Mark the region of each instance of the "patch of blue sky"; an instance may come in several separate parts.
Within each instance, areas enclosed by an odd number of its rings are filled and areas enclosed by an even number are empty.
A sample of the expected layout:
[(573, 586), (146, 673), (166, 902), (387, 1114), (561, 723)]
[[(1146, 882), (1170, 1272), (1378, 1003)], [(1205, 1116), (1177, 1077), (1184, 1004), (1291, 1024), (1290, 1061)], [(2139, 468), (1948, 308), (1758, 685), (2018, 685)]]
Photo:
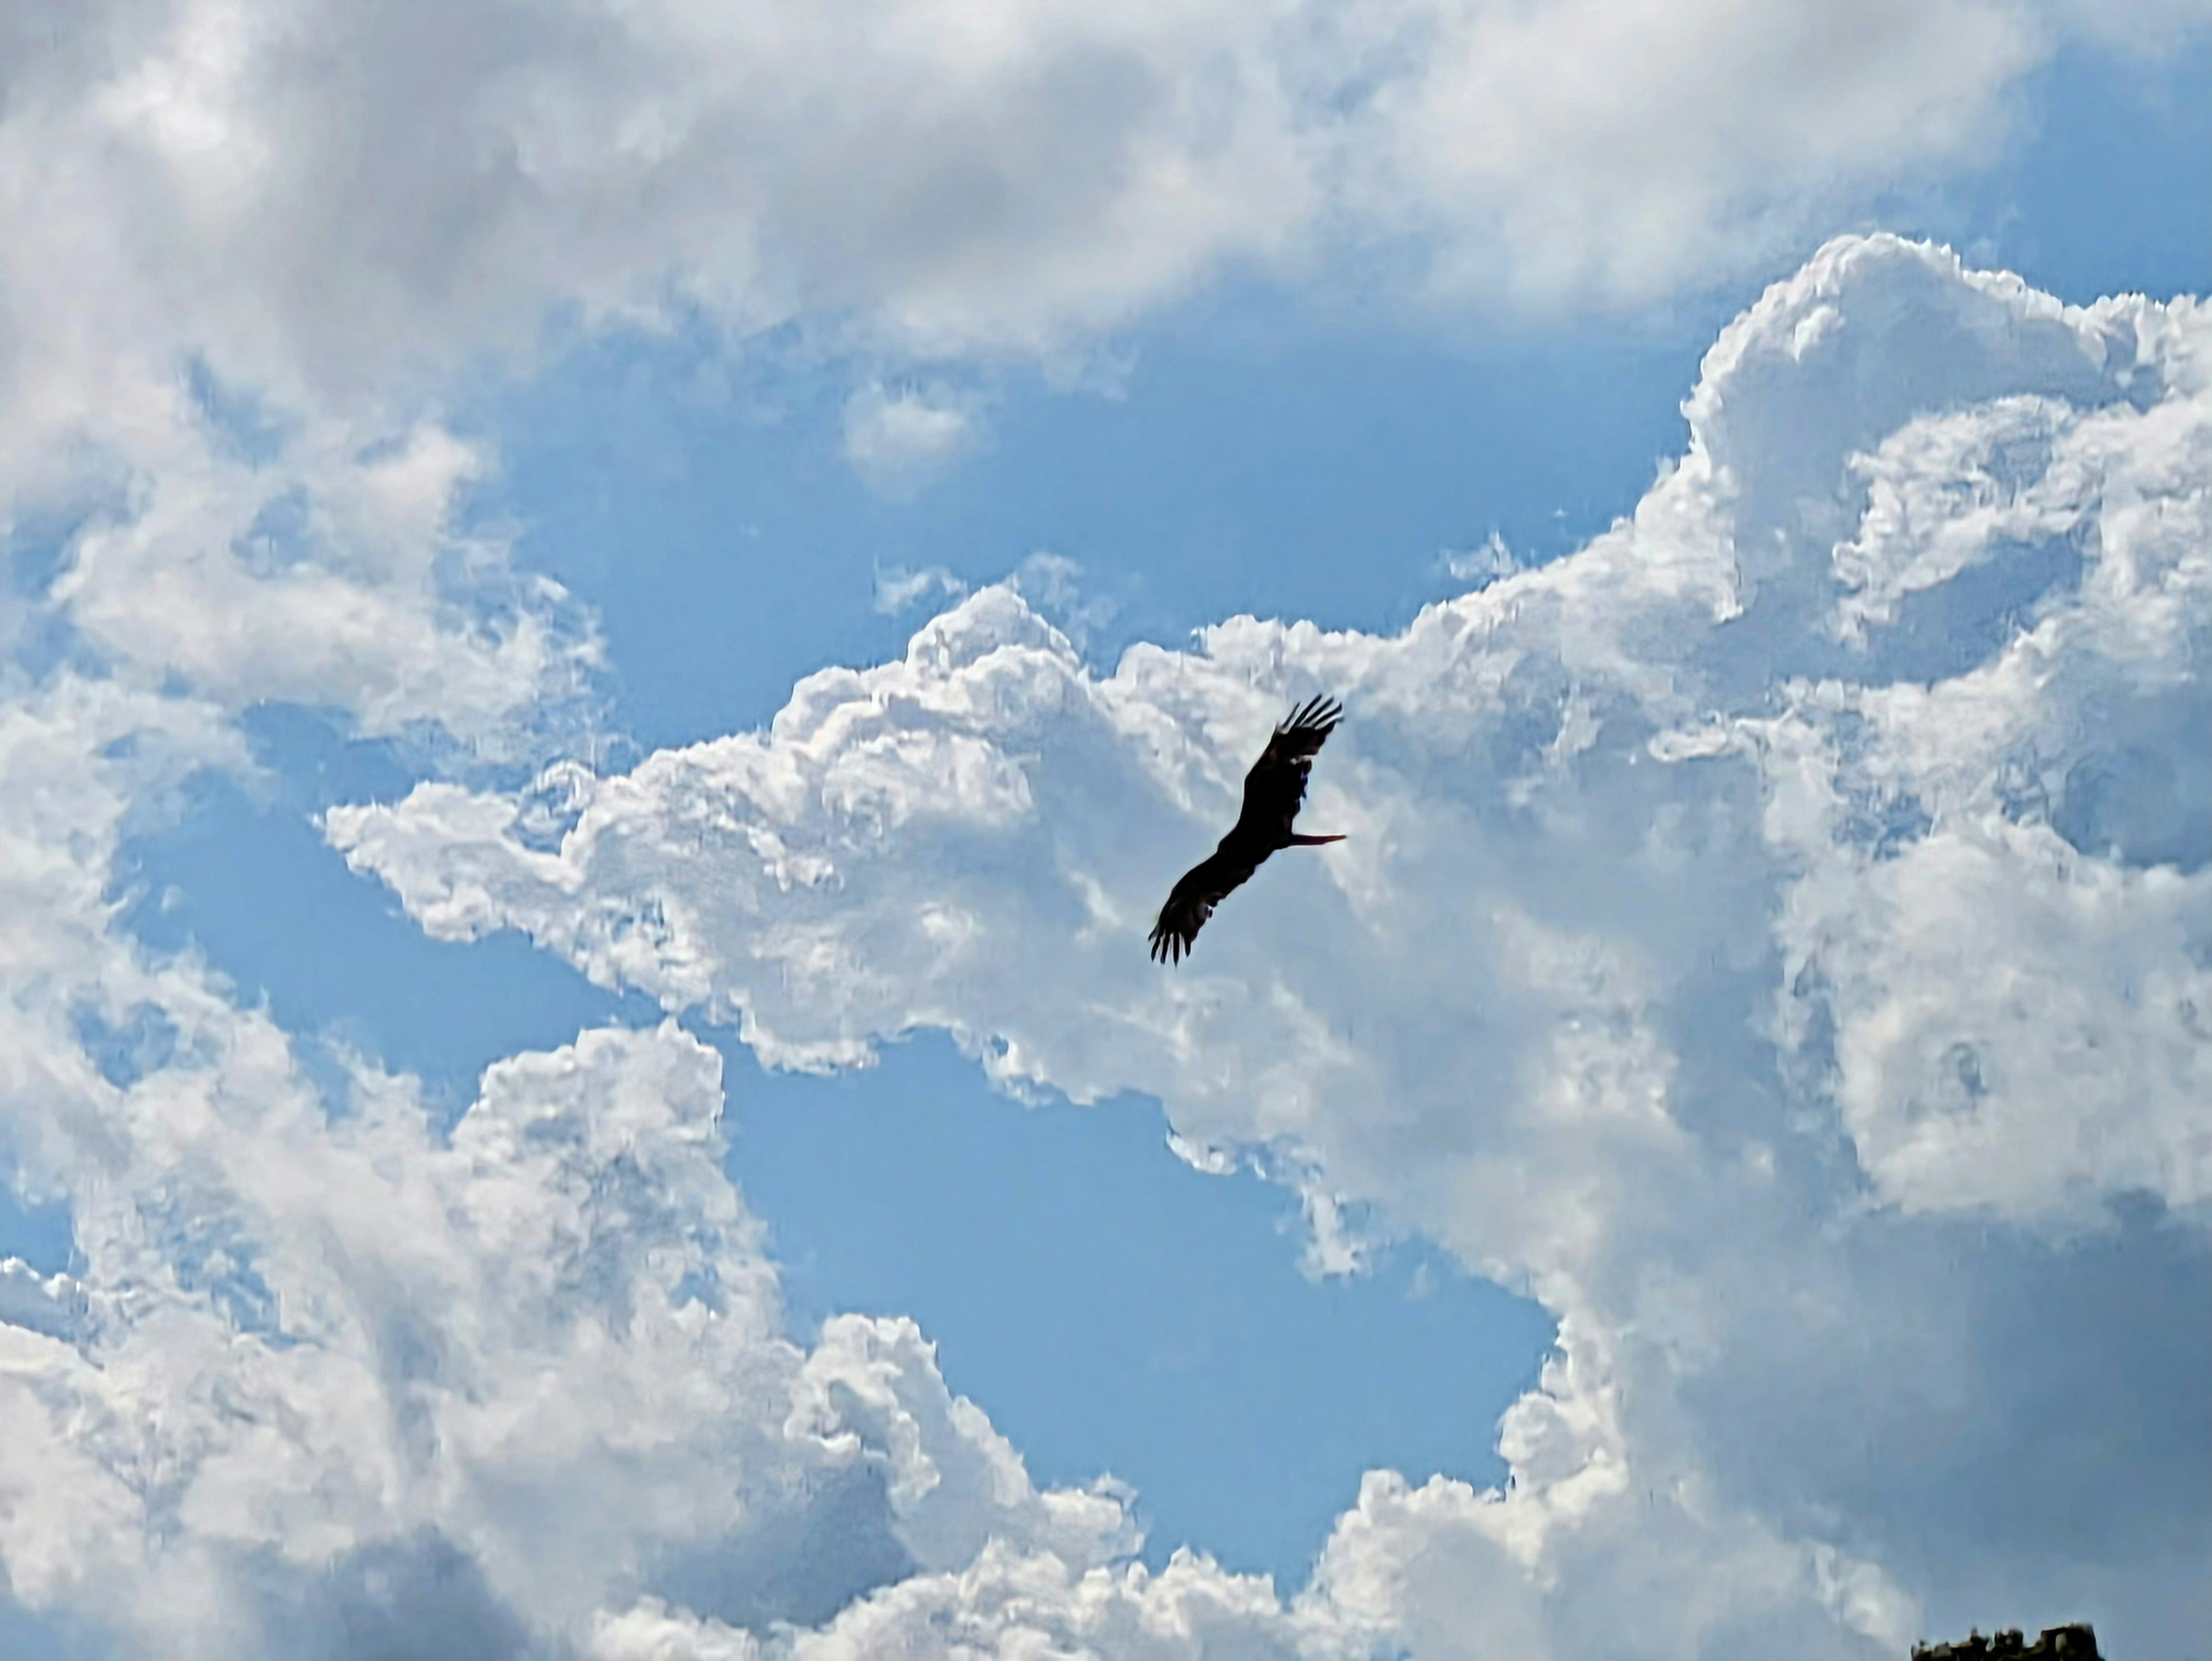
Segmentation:
[(1972, 259), (2014, 271), (2038, 287), (2078, 305), (2113, 293), (2142, 293), (2158, 299), (2212, 291), (2212, 34), (2200, 29), (2191, 45), (2154, 64), (2126, 52), (2076, 49), (2062, 54), (2020, 89), (2021, 116), (2027, 138), (1997, 167), (1957, 193), (1958, 245)]
[(252, 466), (265, 464), (278, 453), (287, 435), (286, 424), (274, 415), (263, 400), (220, 378), (202, 356), (195, 355), (185, 366), (186, 387), (202, 417), (237, 458)]
[(1238, 1569), (1271, 1571), (1283, 1587), (1302, 1584), (1334, 1515), (1353, 1503), (1361, 1472), (1376, 1465), (1494, 1484), (1506, 1474), (1493, 1448), (1498, 1416), (1534, 1378), (1555, 1328), (1539, 1305), (1466, 1275), (1417, 1240), (1387, 1247), (1376, 1269), (1357, 1279), (1309, 1280), (1297, 1267), (1303, 1222), (1292, 1196), (1253, 1174), (1206, 1175), (1173, 1157), (1158, 1104), (1129, 1098), (1082, 1109), (1056, 1099), (1034, 1107), (978, 1091), (975, 1065), (935, 1033), (885, 1049), (878, 1068), (812, 1081), (763, 1074), (726, 1035), (709, 1032), (727, 1055), (735, 1174), (770, 1231), (794, 1323), (804, 1329), (839, 1311), (912, 1313), (934, 1342), (949, 1384), (983, 1405), (1043, 1482), (1084, 1482), (1106, 1469), (1136, 1486), (1152, 1563), (1188, 1543)]
[(210, 772), (188, 782), (177, 816), (128, 838), (121, 855), (117, 890), (127, 928), (155, 952), (196, 949), (252, 1003), (303, 1040), (302, 1058), (335, 1108), (343, 1106), (343, 1074), (331, 1047), (340, 1046), (421, 1076), (429, 1101), (448, 1115), (465, 1108), (486, 1064), (521, 1050), (553, 1048), (609, 1019), (655, 1020), (658, 1011), (643, 999), (611, 995), (512, 933), (470, 945), (441, 941), (422, 934), (381, 885), (350, 872), (319, 837), (313, 816), (331, 801), (393, 797), (413, 782), (393, 745), (344, 741), (308, 711), (270, 709), (248, 720), (263, 776), (247, 782)]
[(70, 1208), (64, 1204), (27, 1199), (14, 1171), (0, 1172), (0, 1261), (17, 1257), (43, 1276), (69, 1271), (77, 1265)]
[(864, 490), (841, 453), (849, 380), (819, 363), (705, 364), (706, 335), (613, 338), (579, 348), (548, 378), (478, 413), (496, 435), (502, 464), (475, 505), (485, 520), (522, 526), (521, 558), (576, 589), (599, 611), (608, 639), (622, 726), (646, 746), (694, 740), (765, 722), (805, 672), (896, 654), (927, 607), (886, 618), (872, 607), (878, 574), (940, 568), (970, 584), (999, 580), (1040, 551), (1076, 561), (1085, 597), (1113, 609), (1090, 629), (1089, 653), (1106, 663), (1134, 638), (1181, 642), (1193, 628), (1240, 611), (1311, 618), (1334, 627), (1392, 628), (1455, 587), (1443, 557), (1498, 535), (1525, 561), (1555, 557), (1631, 508), (1684, 434), (1678, 405), (1698, 349), (1627, 327), (1437, 346), (1410, 330), (1319, 313), (1273, 290), (1215, 295), (1139, 332), (1114, 392), (1063, 390), (1011, 373), (988, 387), (981, 447), (912, 501), (886, 502)]
[(135, 1006), (119, 1020), (112, 1020), (94, 1007), (78, 1010), (76, 1023), (78, 1040), (103, 1077), (118, 1088), (128, 1089), (149, 1073), (167, 1066), (175, 1054), (177, 1028), (160, 1007), (149, 1003)]
[(0, 1584), (0, 1653), (13, 1661), (104, 1661), (114, 1652), (111, 1644), (76, 1626), (49, 1619), (25, 1609)]
[(95, 678), (106, 672), (97, 655), (87, 648), (77, 630), (60, 609), (46, 603), (52, 586), (68, 567), (76, 538), (94, 517), (94, 506), (80, 502), (62, 506), (39, 506), (0, 526), (0, 638), (9, 648), (14, 667), (37, 682), (65, 670)]

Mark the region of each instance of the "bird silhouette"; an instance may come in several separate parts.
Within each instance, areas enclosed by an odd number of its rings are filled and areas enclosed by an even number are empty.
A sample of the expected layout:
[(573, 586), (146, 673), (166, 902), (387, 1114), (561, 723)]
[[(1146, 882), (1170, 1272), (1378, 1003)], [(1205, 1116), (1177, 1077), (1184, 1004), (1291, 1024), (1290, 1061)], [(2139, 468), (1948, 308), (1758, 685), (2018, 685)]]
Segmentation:
[(1291, 828), (1304, 795), (1314, 757), (1343, 715), (1335, 700), (1318, 695), (1294, 710), (1275, 729), (1263, 753), (1247, 775), (1240, 817), (1212, 855), (1182, 877), (1173, 888), (1150, 935), (1152, 957), (1162, 962), (1176, 962), (1192, 949), (1195, 936), (1222, 899), (1247, 880), (1269, 855), (1284, 847), (1322, 845), (1344, 839), (1342, 835), (1300, 835)]

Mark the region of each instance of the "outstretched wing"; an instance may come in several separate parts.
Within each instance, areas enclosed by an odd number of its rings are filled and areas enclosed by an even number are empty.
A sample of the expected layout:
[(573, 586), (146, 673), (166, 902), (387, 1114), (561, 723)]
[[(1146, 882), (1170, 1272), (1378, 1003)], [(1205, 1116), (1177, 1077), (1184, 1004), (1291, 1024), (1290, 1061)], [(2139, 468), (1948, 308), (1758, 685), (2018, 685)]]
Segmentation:
[(1191, 949), (1194, 937), (1222, 898), (1249, 878), (1256, 866), (1218, 850), (1179, 879), (1163, 908), (1151, 935), (1151, 956), (1162, 962), (1177, 961)]
[(1242, 810), (1233, 836), (1250, 839), (1271, 849), (1286, 840), (1306, 790), (1314, 757), (1341, 719), (1342, 709), (1334, 700), (1317, 694), (1277, 727), (1264, 752), (1247, 775)]
[(1151, 956), (1162, 962), (1174, 962), (1190, 951), (1195, 936), (1223, 898), (1249, 879), (1268, 854), (1289, 843), (1292, 822), (1302, 802), (1315, 755), (1342, 717), (1340, 704), (1319, 695), (1292, 712), (1273, 732), (1265, 752), (1248, 773), (1239, 820), (1215, 852), (1177, 881), (1151, 932)]

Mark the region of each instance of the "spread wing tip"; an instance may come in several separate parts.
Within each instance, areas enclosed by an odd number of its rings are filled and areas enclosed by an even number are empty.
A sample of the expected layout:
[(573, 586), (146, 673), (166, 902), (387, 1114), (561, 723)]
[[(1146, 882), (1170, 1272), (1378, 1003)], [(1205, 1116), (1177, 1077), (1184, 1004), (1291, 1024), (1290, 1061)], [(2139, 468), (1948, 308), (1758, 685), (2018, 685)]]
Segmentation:
[(1296, 708), (1277, 729), (1279, 733), (1318, 731), (1325, 736), (1342, 718), (1342, 706), (1334, 697), (1316, 693), (1304, 704)]

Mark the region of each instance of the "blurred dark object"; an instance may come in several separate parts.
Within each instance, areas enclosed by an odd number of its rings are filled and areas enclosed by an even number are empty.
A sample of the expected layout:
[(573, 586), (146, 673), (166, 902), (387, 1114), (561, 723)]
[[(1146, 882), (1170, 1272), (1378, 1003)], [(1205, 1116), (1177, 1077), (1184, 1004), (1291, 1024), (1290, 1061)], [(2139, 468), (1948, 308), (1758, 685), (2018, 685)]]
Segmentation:
[(2083, 1622), (2045, 1629), (2033, 1645), (2027, 1644), (2018, 1628), (2003, 1629), (1985, 1639), (1977, 1629), (1958, 1643), (1915, 1644), (1911, 1661), (2101, 1661), (2092, 1627)]

